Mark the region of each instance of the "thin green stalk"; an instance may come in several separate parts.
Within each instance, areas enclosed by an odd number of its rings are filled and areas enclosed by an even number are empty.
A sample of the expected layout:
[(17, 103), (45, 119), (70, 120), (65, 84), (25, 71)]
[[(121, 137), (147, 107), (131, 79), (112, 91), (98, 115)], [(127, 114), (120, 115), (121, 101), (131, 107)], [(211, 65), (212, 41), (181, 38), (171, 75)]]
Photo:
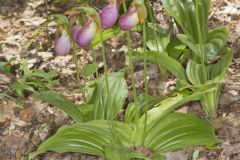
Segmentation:
[[(86, 80), (87, 76), (86, 78), (83, 74), (82, 76), (83, 80), (83, 98), (85, 101), (86, 97)], [(87, 58), (87, 54), (85, 52), (84, 56), (84, 60), (88, 59)]]
[(100, 35), (102, 47), (102, 55), (104, 66), (104, 74), (106, 82), (107, 92), (107, 97), (109, 97), (109, 100), (107, 102), (108, 107), (109, 105), (110, 107), (110, 111), (111, 115), (110, 116), (111, 118), (110, 119), (112, 128), (113, 136), (114, 134), (114, 129), (113, 114), (113, 106), (111, 106), (110, 105), (109, 103), (111, 100), (111, 96), (109, 87), (108, 74), (107, 66), (106, 57), (105, 49), (104, 45), (103, 36), (103, 31), (104, 30), (100, 29)]
[[(157, 48), (157, 51), (161, 51), (160, 50), (158, 43), (159, 43), (156, 30), (157, 29), (156, 26), (157, 28), (156, 23), (154, 17), (154, 13), (152, 12), (151, 5), (149, 0), (146, 0), (146, 3), (147, 9), (149, 12), (149, 14), (150, 20), (153, 26), (153, 33)], [(166, 72), (165, 68), (161, 67), (161, 65), (159, 65), (160, 73), (161, 75), (165, 75), (166, 73)]]
[[(129, 62), (131, 73), (132, 83), (133, 93), (134, 103), (137, 108), (138, 106), (138, 101), (136, 87), (134, 76), (134, 69), (132, 59), (132, 49), (131, 45), (132, 46), (131, 42), (130, 31), (127, 31), (127, 40), (128, 48), (129, 58)], [(135, 121), (137, 122), (138, 125), (139, 115), (139, 111), (138, 111), (135, 117)], [(125, 12), (127, 10), (126, 7), (125, 1), (123, 4)], [(138, 129), (138, 126), (137, 127)]]
[[(145, 57), (144, 59), (144, 86), (145, 90), (144, 94), (146, 103), (145, 102), (144, 111), (145, 118), (144, 121), (144, 131), (143, 129), (144, 133), (143, 131), (142, 145), (144, 142), (144, 137), (146, 137), (146, 133), (147, 123), (148, 111), (147, 113), (148, 109), (148, 87), (147, 72), (147, 61)], [(146, 24), (144, 21), (143, 28), (143, 48), (145, 52), (146, 50)]]
[(204, 77), (202, 78), (204, 78), (204, 82), (208, 81), (207, 80), (207, 76), (205, 68), (205, 54), (203, 50), (203, 42), (202, 35), (200, 27), (199, 19), (199, 15), (198, 8), (199, 0), (196, 0), (196, 12), (195, 12), (197, 20), (197, 24), (198, 36), (200, 48), (201, 57), (202, 71)]
[(77, 48), (75, 44), (73, 44), (73, 59), (76, 69), (76, 75), (77, 85), (79, 88), (80, 84), (80, 71), (78, 63), (77, 52)]
[(98, 69), (97, 56), (97, 55), (92, 45), (91, 48), (93, 56), (94, 62), (94, 63), (97, 67), (96, 74), (97, 80), (99, 76)]
[(153, 17), (153, 12), (152, 12), (149, 0), (146, 0), (146, 2), (147, 10), (148, 10), (150, 15), (148, 16), (150, 16), (150, 20), (153, 26), (153, 30), (154, 36), (156, 43), (157, 47), (157, 51), (160, 51), (158, 44), (158, 40), (156, 30), (156, 25), (155, 21)]

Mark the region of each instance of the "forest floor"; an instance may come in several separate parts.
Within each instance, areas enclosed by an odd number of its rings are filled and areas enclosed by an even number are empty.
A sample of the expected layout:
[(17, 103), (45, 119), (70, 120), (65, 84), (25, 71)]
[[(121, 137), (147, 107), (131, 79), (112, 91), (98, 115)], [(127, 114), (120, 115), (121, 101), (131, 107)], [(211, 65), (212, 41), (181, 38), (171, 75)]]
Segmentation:
[[(207, 150), (202, 147), (198, 147), (180, 150), (166, 154), (167, 160), (190, 160), (195, 149), (200, 151), (199, 160), (240, 160), (240, 0), (212, 0), (212, 6), (210, 18), (210, 27), (221, 26), (227, 27), (230, 33), (228, 41), (228, 46), (234, 51), (235, 55), (228, 74), (222, 88), (220, 101), (217, 119), (207, 119), (204, 115), (198, 103), (190, 103), (182, 107), (179, 111), (182, 112), (194, 113), (212, 123), (216, 130), (217, 136), (223, 141), (213, 149)], [(54, 88), (55, 91), (62, 92), (69, 99), (76, 103), (82, 103), (82, 99), (83, 95), (77, 92), (76, 88), (74, 71), (75, 67), (72, 62), (72, 56), (60, 57), (56, 57), (53, 52), (53, 41), (55, 27), (48, 27), (48, 35), (44, 26), (39, 25), (44, 22), (45, 8), (44, 0), (28, 0), (26, 4), (25, 10), (19, 12), (18, 15), (0, 15), (0, 43), (2, 47), (0, 53), (0, 59), (8, 60), (14, 56), (19, 60), (22, 58), (27, 58), (31, 68), (39, 68), (47, 70), (54, 69), (59, 70), (60, 76), (60, 84)], [(24, 100), (22, 109), (16, 107), (16, 103), (12, 101), (5, 101), (0, 99), (0, 160), (20, 160), (25, 159), (27, 154), (31, 151), (35, 150), (43, 141), (54, 133), (61, 126), (71, 122), (70, 118), (59, 110), (47, 104), (29, 97)], [(110, 39), (106, 44), (107, 48), (107, 60), (110, 71), (116, 71), (124, 67), (124, 54), (127, 50), (126, 42), (123, 36)], [(160, 76), (158, 69), (155, 65), (149, 64), (148, 71), (152, 80), (149, 84), (150, 93), (155, 96), (161, 95), (171, 83)], [(71, 153), (62, 154), (52, 153), (48, 152), (40, 156), (35, 160), (95, 160), (99, 158), (81, 154), (69, 154)], [(154, 10), (160, 24), (165, 28), (171, 19), (165, 12), (160, 3), (154, 2)], [(81, 66), (91, 63), (93, 59), (89, 50), (81, 50), (78, 54)], [(6, 91), (11, 83), (10, 77), (0, 73), (0, 92)], [(135, 76), (137, 81), (137, 85), (141, 90), (143, 78), (143, 71), (140, 63), (136, 68)], [(140, 33), (132, 33), (133, 43), (133, 47), (140, 45), (139, 39)], [(102, 59), (98, 58), (100, 71), (102, 69)], [(4, 6), (0, 6), (3, 11)], [(55, 10), (49, 6), (49, 9)]]

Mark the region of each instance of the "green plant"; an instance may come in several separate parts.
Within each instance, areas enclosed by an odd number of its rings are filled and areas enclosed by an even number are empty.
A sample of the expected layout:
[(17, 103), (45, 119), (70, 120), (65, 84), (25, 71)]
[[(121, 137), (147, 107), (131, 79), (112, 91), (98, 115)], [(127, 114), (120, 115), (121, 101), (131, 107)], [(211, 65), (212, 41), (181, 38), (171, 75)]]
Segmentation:
[[(145, 116), (143, 111), (138, 121), (134, 121), (131, 114), (137, 113), (131, 109), (136, 108), (131, 105), (128, 106), (125, 115), (131, 115), (124, 118), (124, 122), (117, 121), (117, 118), (127, 95), (127, 86), (122, 73), (111, 73), (109, 76), (109, 86), (110, 92), (114, 98), (110, 100), (110, 106), (106, 105), (109, 98), (106, 92), (106, 82), (105, 78), (98, 80), (90, 97), (88, 103), (78, 106), (57, 93), (49, 92), (45, 92), (33, 95), (37, 98), (47, 102), (61, 109), (70, 116), (71, 116), (76, 123), (77, 124), (67, 125), (59, 129), (57, 133), (42, 144), (35, 153), (30, 154), (30, 158), (31, 158), (46, 151), (54, 151), (59, 153), (70, 152), (80, 152), (104, 157), (111, 160), (125, 160), (133, 158), (154, 159), (161, 159), (164, 157), (160, 154), (184, 147), (195, 145), (203, 145), (210, 147), (218, 141), (214, 135), (214, 131), (212, 127), (202, 120), (194, 116), (180, 113), (169, 113), (175, 108), (189, 101), (200, 99), (202, 92), (200, 91), (190, 95), (178, 95), (164, 100), (159, 103), (159, 100), (154, 100), (155, 107), (149, 110), (146, 129), (146, 134), (142, 127), (136, 127), (142, 125), (145, 120)], [(145, 155), (136, 149), (142, 147), (150, 151), (151, 155)], [(112, 129), (110, 121), (112, 115), (113, 117), (114, 132)], [(114, 108), (113, 114), (110, 113), (113, 106)], [(151, 102), (149, 107), (151, 108), (152, 104)]]
[[(177, 35), (178, 39), (189, 47), (194, 55), (193, 60), (188, 61), (187, 70), (187, 74), (191, 83), (195, 86), (201, 85), (205, 84), (216, 88), (216, 90), (210, 93), (206, 93), (201, 100), (201, 103), (207, 115), (214, 117), (216, 116), (217, 108), (219, 99), (220, 89), (222, 83), (228, 67), (230, 63), (233, 56), (228, 50), (222, 50), (227, 40), (228, 36), (227, 30), (223, 27), (208, 30), (208, 18), (210, 7), (210, 0), (201, 0), (203, 1), (195, 0), (186, 1), (184, 0), (176, 1), (162, 0), (163, 5), (171, 16), (173, 16), (181, 28), (184, 34)], [(214, 61), (218, 60), (220, 55), (222, 56), (222, 60), (215, 64)], [(224, 55), (222, 54), (227, 53)]]
[(29, 69), (27, 60), (25, 59), (26, 60), (22, 60), (20, 65), (21, 67), (22, 73), (21, 73), (19, 78), (18, 78), (12, 83), (10, 87), (13, 92), (15, 92), (18, 97), (24, 97), (24, 92), (27, 91), (34, 92), (37, 90), (39, 91), (44, 90), (48, 90), (52, 88), (59, 83), (58, 80), (54, 80), (54, 78), (58, 76), (58, 72), (57, 70), (53, 70), (49, 72), (46, 72), (42, 70), (38, 69)]
[(233, 55), (231, 51), (227, 51), (227, 54), (224, 55), (220, 61), (214, 64), (210, 64), (206, 65), (204, 71), (206, 72), (207, 80), (205, 81), (203, 80), (202, 69), (203, 71), (202, 65), (196, 62), (191, 60), (189, 61), (186, 69), (176, 60), (168, 56), (166, 52), (164, 53), (160, 53), (156, 51), (146, 51), (144, 52), (135, 52), (134, 57), (134, 61), (146, 59), (149, 61), (159, 64), (167, 70), (177, 77), (177, 89), (180, 91), (185, 90), (189, 90), (193, 92), (193, 93), (197, 90), (201, 89), (212, 88), (213, 90), (204, 94), (200, 100), (203, 106), (203, 108), (207, 115), (214, 117), (216, 116), (221, 84), (223, 83), (225, 75), (228, 70), (228, 68), (232, 59)]
[[(148, 39), (148, 48), (152, 51), (139, 52), (135, 52), (135, 60), (139, 60), (139, 59), (152, 61), (174, 74), (178, 78), (177, 89), (180, 90), (187, 89), (193, 92), (201, 88), (215, 88), (210, 92), (205, 93), (200, 100), (201, 103), (206, 114), (211, 117), (216, 117), (221, 85), (223, 83), (224, 77), (227, 71), (233, 56), (230, 50), (223, 48), (227, 40), (228, 34), (227, 30), (223, 27), (208, 30), (208, 19), (210, 4), (210, 0), (197, 1), (199, 0), (192, 0), (188, 1), (184, 0), (162, 0), (163, 5), (171, 16), (173, 16), (177, 23), (180, 27), (184, 34), (177, 34), (178, 41), (176, 38), (170, 38), (171, 28), (166, 32), (156, 25), (154, 27), (148, 26), (153, 29), (149, 32), (155, 32), (154, 35), (161, 37), (156, 40)], [(187, 60), (185, 59), (193, 57), (187, 63), (186, 70), (182, 64)]]
[[(38, 150), (29, 155), (30, 159), (47, 151), (52, 151), (60, 153), (71, 152), (79, 152), (103, 157), (110, 160), (128, 160), (136, 158), (150, 160), (159, 160), (164, 159), (163, 153), (195, 145), (203, 145), (209, 148), (219, 142), (214, 134), (214, 129), (207, 123), (195, 116), (181, 113), (172, 113), (176, 108), (190, 101), (200, 101), (205, 112), (210, 116), (216, 116), (217, 106), (220, 93), (220, 88), (233, 56), (230, 50), (224, 48), (228, 32), (223, 28), (208, 30), (208, 16), (210, 1), (206, 0), (201, 1), (195, 0), (162, 0), (164, 6), (181, 28), (183, 33), (172, 37), (173, 24), (169, 24), (169, 28), (166, 32), (156, 23), (148, 0), (135, 0), (130, 3), (118, 0), (109, 0), (108, 5), (98, 14), (97, 10), (86, 5), (75, 6), (69, 11), (70, 21), (65, 15), (54, 15), (50, 21), (54, 19), (59, 24), (61, 33), (60, 39), (64, 46), (57, 51), (65, 54), (69, 52), (69, 43), (74, 42), (73, 49), (87, 47), (91, 42), (91, 47), (94, 58), (94, 64), (89, 64), (81, 70), (76, 68), (78, 82), (80, 74), (85, 78), (96, 72), (97, 78), (88, 89), (84, 104), (77, 105), (66, 99), (63, 95), (53, 92), (45, 92), (35, 93), (34, 97), (57, 107), (70, 116), (76, 123), (63, 126), (51, 137), (39, 146)], [(124, 103), (128, 93), (128, 88), (122, 72), (108, 73), (106, 58), (106, 50), (103, 42), (115, 35), (123, 34), (126, 30), (128, 49), (128, 60), (130, 67), (132, 93), (134, 101), (129, 103), (125, 110)], [(167, 97), (153, 98), (148, 93), (147, 61), (156, 63), (173, 74), (177, 79), (176, 91)], [(136, 83), (134, 79), (134, 62), (138, 60), (144, 60), (144, 93), (138, 97), (136, 90)], [(143, 35), (143, 47), (136, 50), (132, 48), (130, 31), (142, 31)], [(101, 46), (104, 65), (104, 75), (101, 79), (97, 67), (95, 49)], [(118, 12), (122, 2), (124, 14), (119, 19)], [(75, 67), (78, 67), (76, 52), (74, 52)], [(120, 27), (114, 26), (118, 18)]]

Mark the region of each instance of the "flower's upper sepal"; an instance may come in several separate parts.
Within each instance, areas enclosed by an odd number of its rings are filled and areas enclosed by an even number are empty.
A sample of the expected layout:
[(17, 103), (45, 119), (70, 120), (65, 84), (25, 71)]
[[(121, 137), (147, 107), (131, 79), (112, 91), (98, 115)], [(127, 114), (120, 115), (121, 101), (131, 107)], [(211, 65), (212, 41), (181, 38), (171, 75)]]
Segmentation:
[(147, 9), (144, 3), (144, 0), (134, 0), (130, 6), (127, 12), (121, 16), (119, 21), (119, 25), (122, 30), (129, 30), (137, 25), (142, 23), (146, 20), (147, 16)]
[(117, 21), (119, 16), (119, 2), (118, 4), (117, 0), (111, 0), (111, 1), (109, 0), (109, 4), (102, 9), (100, 13), (101, 25), (103, 29), (108, 29), (112, 27)]
[(136, 8), (138, 13), (139, 18), (139, 22), (142, 23), (144, 22), (147, 17), (147, 8), (146, 8), (144, 0), (133, 0), (132, 5), (135, 5)]
[(55, 42), (55, 50), (56, 54), (62, 56), (66, 55), (70, 52), (71, 48), (71, 41), (70, 37), (66, 31), (67, 30), (63, 30), (61, 36), (56, 39)]
[(145, 19), (146, 21), (147, 15), (147, 9), (145, 5), (143, 4), (135, 4), (135, 8), (136, 7), (139, 19), (140, 24), (141, 23), (144, 23)]
[(93, 19), (89, 18), (91, 19), (88, 19), (78, 33), (76, 38), (76, 42), (79, 47), (86, 47), (92, 40), (95, 36), (97, 32), (98, 28), (97, 24), (96, 23)]

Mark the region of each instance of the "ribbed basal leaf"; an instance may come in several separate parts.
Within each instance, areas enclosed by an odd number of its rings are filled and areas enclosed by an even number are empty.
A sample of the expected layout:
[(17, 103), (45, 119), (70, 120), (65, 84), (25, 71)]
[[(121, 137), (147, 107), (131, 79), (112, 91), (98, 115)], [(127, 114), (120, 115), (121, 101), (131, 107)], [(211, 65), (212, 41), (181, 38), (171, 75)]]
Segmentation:
[(217, 89), (210, 91), (212, 92), (205, 93), (202, 97), (200, 101), (202, 105), (203, 109), (208, 116), (212, 117), (216, 117), (217, 113), (217, 111), (219, 100), (220, 95), (221, 83), (217, 84), (215, 84), (211, 86)]
[[(213, 29), (208, 32), (207, 39), (206, 43), (204, 44), (204, 48), (206, 56), (207, 56), (207, 60), (211, 61), (212, 60), (218, 55), (226, 43), (228, 37), (228, 33), (226, 29), (224, 28), (215, 28), (217, 29)], [(187, 35), (183, 34), (178, 34), (177, 37), (181, 42), (185, 44), (192, 50), (195, 55), (201, 56), (200, 53), (200, 45), (196, 42), (192, 41)]]
[(224, 80), (225, 75), (228, 70), (230, 64), (233, 57), (233, 54), (230, 52), (226, 53), (222, 59), (222, 60), (215, 64), (208, 65), (206, 68), (208, 80), (205, 85), (210, 85), (216, 88), (217, 89), (208, 93), (204, 94), (200, 102), (201, 102), (202, 105), (204, 110), (208, 116), (215, 117), (216, 117), (220, 94), (221, 85)]
[(88, 119), (88, 115), (91, 113), (93, 106), (91, 105), (83, 104), (85, 105), (80, 105), (80, 106), (75, 104), (71, 101), (67, 99), (61, 94), (54, 92), (41, 92), (33, 95), (34, 97), (50, 104), (60, 109), (72, 118), (74, 121), (79, 123), (84, 121)]
[(222, 27), (218, 28), (217, 28), (210, 30), (209, 30), (207, 38), (206, 47), (205, 45), (206, 50), (206, 54), (208, 57), (208, 59), (211, 59), (218, 55), (226, 43), (228, 36), (228, 32), (226, 28)]
[[(147, 102), (148, 108), (149, 110), (154, 105), (160, 102), (163, 99), (157, 98), (155, 98), (149, 95), (146, 96), (148, 97), (146, 97), (143, 93), (142, 95), (138, 96), (138, 104), (140, 104), (136, 107), (134, 102), (128, 104), (126, 111), (125, 109), (124, 122), (127, 123), (134, 123), (136, 119), (135, 118), (138, 113), (140, 113), (140, 115), (143, 115), (144, 114), (144, 110)], [(145, 99), (147, 98), (147, 100)]]
[(96, 119), (111, 119), (111, 116), (116, 117), (120, 111), (123, 105), (128, 92), (127, 87), (126, 81), (124, 80), (123, 73), (118, 72), (120, 73), (112, 73), (108, 75), (108, 81), (109, 85), (110, 95), (108, 95), (105, 78), (103, 78), (98, 82), (93, 94), (92, 101), (90, 102), (92, 102), (94, 106), (93, 113), (93, 118)]
[[(225, 44), (228, 36), (228, 33), (226, 29), (222, 27), (214, 29), (208, 31), (208, 19), (210, 4), (210, 0), (161, 0), (164, 6), (170, 15), (174, 17), (183, 30), (184, 34), (178, 35), (179, 40), (181, 40), (184, 44), (188, 45), (195, 55), (201, 56), (200, 53), (200, 42), (203, 42), (204, 52), (207, 57), (206, 60), (212, 60), (218, 55)], [(198, 12), (196, 9), (198, 1)], [(199, 22), (199, 31), (197, 25)]]
[(185, 34), (178, 34), (177, 37), (181, 42), (185, 44), (192, 50), (195, 55), (201, 56), (200, 53), (200, 48), (199, 44), (195, 43), (194, 41), (189, 38), (190, 37)]
[(90, 64), (85, 66), (81, 69), (81, 72), (80, 70), (81, 76), (82, 74), (85, 78), (90, 76), (94, 74), (96, 71), (97, 73), (98, 67), (96, 64)]
[(203, 72), (202, 72), (204, 68), (203, 69), (202, 65), (194, 61), (190, 60), (189, 60), (186, 70), (187, 75), (189, 80), (192, 84), (196, 86), (196, 85), (200, 85), (204, 83), (204, 79), (203, 76), (204, 78)]
[(110, 144), (105, 147), (105, 152), (106, 156), (105, 154), (106, 159), (111, 160), (132, 160), (133, 158), (137, 158), (143, 160), (149, 160), (143, 153), (135, 152), (130, 148), (125, 147), (121, 146), (113, 145)]
[(114, 122), (114, 127), (116, 130), (113, 135), (112, 129), (109, 121), (101, 120), (96, 121), (90, 121), (88, 122), (65, 126), (59, 129), (57, 133), (42, 144), (40, 146), (36, 152), (32, 153), (29, 157), (32, 158), (41, 153), (48, 151), (52, 151), (60, 153), (70, 152), (74, 152), (83, 153), (94, 155), (105, 157), (105, 147), (110, 144), (114, 145), (115, 143), (119, 146), (125, 144), (126, 147), (132, 146), (132, 128), (124, 123)]
[(229, 66), (231, 62), (233, 57), (233, 53), (229, 51), (228, 52), (228, 53), (224, 55), (224, 58), (223, 56), (222, 60), (215, 64), (208, 65), (206, 68), (207, 76), (209, 80), (214, 80), (215, 78), (215, 83), (217, 82), (221, 83), (222, 81), (223, 83), (224, 77), (229, 68)]
[(160, 65), (166, 69), (170, 72), (175, 76), (180, 79), (188, 80), (186, 75), (185, 70), (181, 64), (177, 61), (174, 59), (170, 57), (165, 53), (163, 51), (163, 53), (155, 51), (146, 51), (144, 52), (134, 52), (134, 54), (133, 58), (135, 61), (138, 60), (144, 60), (144, 58), (148, 61), (150, 61), (154, 63), (156, 63)]
[[(181, 27), (184, 33), (188, 35), (191, 39), (194, 42), (198, 42), (199, 38), (197, 27), (197, 21), (199, 21), (200, 27), (200, 33), (204, 41), (205, 40), (206, 40), (207, 35), (206, 31), (207, 29), (208, 19), (210, 4), (210, 0), (161, 0), (163, 4), (164, 7), (170, 15), (174, 17), (177, 22)], [(198, 1), (198, 18), (196, 12), (196, 7)]]
[(191, 146), (196, 145), (204, 145), (210, 148), (214, 144), (218, 142), (217, 138), (215, 137), (214, 130), (209, 124), (199, 118), (195, 116), (181, 113), (171, 113), (166, 116), (155, 119), (151, 121), (151, 125), (147, 127), (146, 136), (144, 143), (145, 146), (147, 146), (157, 152), (163, 153), (165, 152), (172, 151), (177, 149)]
[[(191, 94), (187, 95), (181, 94), (176, 95), (178, 96), (168, 98), (164, 100), (157, 105), (153, 108), (148, 111), (148, 127), (149, 125), (153, 127), (151, 123), (151, 122), (155, 120), (164, 116), (173, 111), (180, 106), (188, 102), (193, 101), (200, 100), (203, 94), (208, 92), (212, 90), (213, 89), (208, 89), (210, 90), (198, 90)], [(142, 124), (144, 121), (145, 117), (143, 116), (142, 116), (139, 121), (139, 124)]]
[(231, 52), (227, 52), (229, 53), (225, 54), (221, 61), (215, 64), (211, 64), (207, 66), (206, 67), (207, 80), (205, 83), (203, 78), (204, 76), (202, 72), (203, 69), (201, 64), (198, 63), (191, 60), (188, 63), (186, 71), (189, 81), (195, 86), (201, 86), (199, 85), (205, 86), (218, 83), (222, 83), (224, 79), (224, 77), (228, 69), (230, 64), (233, 57), (233, 55)]

